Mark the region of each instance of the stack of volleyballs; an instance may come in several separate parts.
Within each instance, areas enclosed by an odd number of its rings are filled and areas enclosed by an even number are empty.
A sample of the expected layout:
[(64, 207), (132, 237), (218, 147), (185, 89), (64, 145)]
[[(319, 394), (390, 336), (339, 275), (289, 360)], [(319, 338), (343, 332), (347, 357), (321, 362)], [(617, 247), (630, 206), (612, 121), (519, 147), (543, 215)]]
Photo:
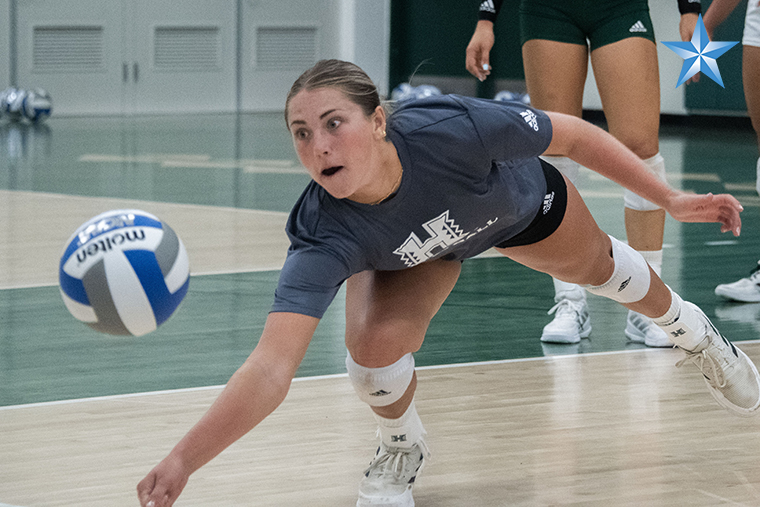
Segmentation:
[(0, 92), (0, 117), (5, 117), (12, 121), (18, 121), (26, 119), (33, 123), (38, 123), (43, 121), (50, 116), (52, 109), (52, 100), (47, 92), (41, 89), (27, 90), (19, 89), (11, 87)]
[(181, 240), (167, 224), (152, 214), (140, 210), (129, 209), (108, 211), (89, 220), (79, 227), (68, 240), (59, 264), (59, 280), (61, 293), (66, 307), (73, 316), (98, 331), (110, 334), (141, 336), (153, 331), (172, 315), (185, 297), (189, 284), (189, 262), (186, 250)]

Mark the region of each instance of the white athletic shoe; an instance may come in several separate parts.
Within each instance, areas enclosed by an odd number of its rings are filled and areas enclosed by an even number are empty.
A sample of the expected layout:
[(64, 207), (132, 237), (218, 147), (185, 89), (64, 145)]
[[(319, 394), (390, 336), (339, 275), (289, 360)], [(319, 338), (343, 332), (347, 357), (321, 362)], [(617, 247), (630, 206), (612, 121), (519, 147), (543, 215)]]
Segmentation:
[(423, 467), (425, 459), (429, 459), (430, 453), (423, 439), (409, 449), (388, 447), (384, 443), (380, 444), (373, 460), (365, 473), (359, 488), (359, 495), (356, 507), (414, 507), (414, 501), (412, 495), (412, 490), (417, 476)]
[(718, 285), (715, 289), (715, 294), (733, 300), (741, 302), (760, 302), (760, 260), (758, 266), (754, 268), (748, 278), (744, 278), (732, 283)]
[(683, 302), (695, 308), (704, 324), (704, 338), (698, 347), (693, 351), (684, 350), (687, 356), (676, 364), (678, 368), (687, 362), (693, 362), (701, 372), (711, 394), (721, 406), (742, 416), (751, 416), (756, 414), (760, 404), (760, 376), (754, 364), (743, 352), (721, 335), (700, 309), (688, 302)]
[(557, 296), (557, 304), (548, 311), (548, 314), (555, 314), (554, 319), (544, 327), (540, 340), (543, 342), (553, 343), (572, 344), (579, 343), (582, 338), (587, 338), (591, 332), (590, 318), (586, 301), (583, 299), (578, 300)]
[(661, 348), (668, 347), (672, 348), (674, 345), (669, 338), (668, 334), (654, 323), (651, 319), (637, 312), (629, 310), (626, 323), (625, 334), (627, 338), (633, 342), (642, 343), (649, 347), (659, 347)]

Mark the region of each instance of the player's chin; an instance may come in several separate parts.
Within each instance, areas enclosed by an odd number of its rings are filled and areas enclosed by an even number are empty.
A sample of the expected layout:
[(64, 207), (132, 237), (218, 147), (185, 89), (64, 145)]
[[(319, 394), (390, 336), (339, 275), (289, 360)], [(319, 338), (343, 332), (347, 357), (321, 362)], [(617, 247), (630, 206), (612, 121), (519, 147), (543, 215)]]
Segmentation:
[(326, 174), (320, 173), (317, 182), (321, 186), (332, 196), (336, 198), (341, 199), (348, 197), (352, 193), (349, 188), (348, 182), (342, 166), (340, 170)]
[(338, 182), (328, 179), (325, 182), (323, 178), (318, 183), (325, 191), (333, 197), (337, 199), (344, 199), (350, 196), (352, 194), (342, 185), (338, 184)]

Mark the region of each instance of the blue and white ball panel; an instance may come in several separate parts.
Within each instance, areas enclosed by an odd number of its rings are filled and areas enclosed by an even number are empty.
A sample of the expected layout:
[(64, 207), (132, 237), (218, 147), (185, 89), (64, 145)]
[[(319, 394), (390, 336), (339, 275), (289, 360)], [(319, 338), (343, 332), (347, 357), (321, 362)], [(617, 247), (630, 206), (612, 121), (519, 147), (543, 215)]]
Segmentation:
[(39, 122), (50, 116), (52, 109), (52, 102), (49, 95), (45, 90), (37, 89), (29, 92), (23, 100), (22, 106), (23, 114), (26, 118), (33, 122)]
[(152, 215), (136, 210), (116, 210), (99, 215), (81, 226), (71, 237), (61, 260), (59, 274), (62, 297), (68, 309), (73, 316), (99, 331), (112, 334), (141, 336), (154, 330), (171, 316), (183, 299), (189, 286), (189, 261), (185, 247), (171, 228)]

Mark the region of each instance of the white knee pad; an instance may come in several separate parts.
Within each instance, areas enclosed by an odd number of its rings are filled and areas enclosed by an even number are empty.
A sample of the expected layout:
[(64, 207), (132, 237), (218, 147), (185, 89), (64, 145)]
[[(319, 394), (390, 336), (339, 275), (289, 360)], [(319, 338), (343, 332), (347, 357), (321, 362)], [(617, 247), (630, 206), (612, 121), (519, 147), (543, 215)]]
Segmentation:
[(641, 255), (628, 245), (611, 236), (613, 258), (615, 265), (611, 278), (604, 284), (597, 286), (583, 286), (588, 292), (611, 299), (620, 303), (632, 303), (641, 300), (648, 292), (650, 285), (650, 273), (648, 265)]
[(349, 353), (346, 359), (348, 374), (355, 390), (361, 400), (372, 406), (387, 406), (399, 400), (406, 391), (410, 384), (414, 373), (415, 363), (412, 354), (406, 354), (396, 362), (388, 366), (380, 368), (367, 368), (356, 363)]
[[(651, 211), (660, 209), (659, 206), (639, 196), (628, 189), (624, 189), (624, 204), (626, 208), (641, 211)], [(651, 158), (643, 160), (650, 171), (662, 181), (666, 180), (664, 159), (659, 152)]]
[(549, 156), (543, 156), (539, 157), (553, 166), (569, 180), (576, 188), (579, 174), (580, 166), (578, 163), (567, 157)]

